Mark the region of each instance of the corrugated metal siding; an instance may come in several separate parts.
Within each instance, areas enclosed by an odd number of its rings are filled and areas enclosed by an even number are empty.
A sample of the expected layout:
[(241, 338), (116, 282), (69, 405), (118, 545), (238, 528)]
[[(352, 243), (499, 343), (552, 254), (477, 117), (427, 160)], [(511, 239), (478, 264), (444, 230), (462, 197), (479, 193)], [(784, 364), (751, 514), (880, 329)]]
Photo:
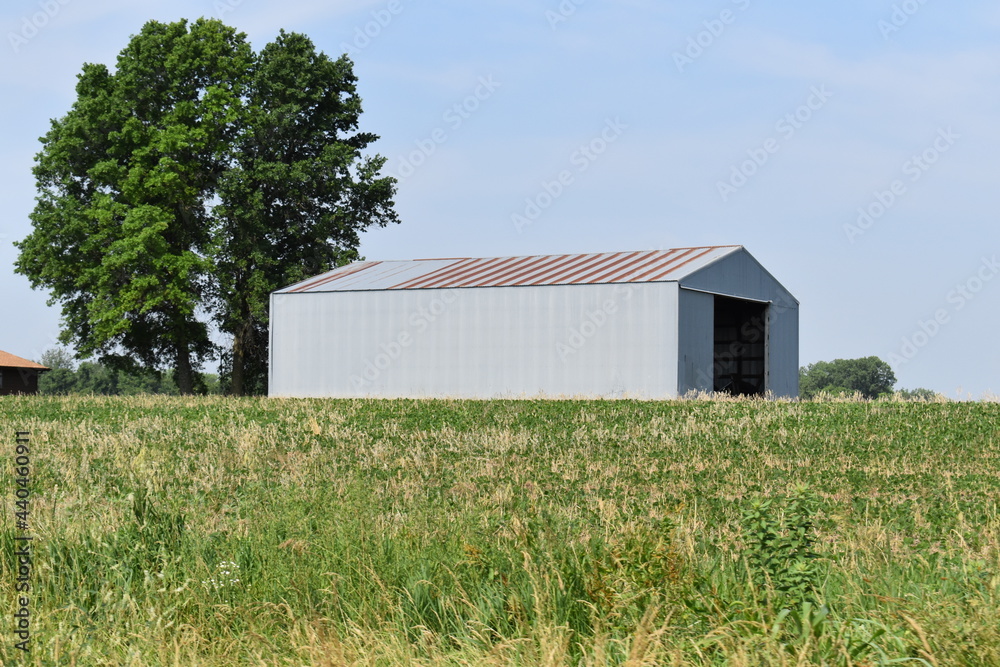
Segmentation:
[(749, 252), (743, 250), (720, 258), (709, 267), (703, 267), (691, 272), (679, 279), (681, 287), (741, 298), (766, 302), (780, 301), (788, 305), (799, 303)]
[(677, 285), (673, 283), (627, 285), (597, 285), (576, 289), (548, 286), (528, 290), (511, 287), (477, 289), (403, 290), (272, 295), (271, 395), (303, 397), (436, 397), (477, 398), (559, 396), (666, 398), (676, 395), (676, 340)]
[(768, 390), (781, 397), (798, 395), (798, 302), (740, 245), (648, 252), (475, 259), (444, 259), (356, 263), (278, 291), (271, 295), (270, 396), (393, 397), (451, 397), (474, 398), (560, 396), (667, 398), (692, 389), (711, 389), (713, 366), (713, 294), (768, 302)]
[(691, 391), (712, 392), (714, 388), (714, 295), (680, 288), (679, 294), (678, 329), (678, 394), (683, 395)]
[(768, 390), (777, 396), (798, 397), (799, 331), (798, 314), (799, 302), (745, 250), (720, 259), (711, 266), (694, 273), (678, 282), (682, 290), (690, 289), (739, 298), (768, 302), (768, 343), (767, 356)]
[(634, 283), (676, 281), (738, 250), (741, 246), (713, 246), (664, 250), (591, 254), (482, 258), (465, 258), (374, 262), (359, 262), (280, 290), (284, 293), (405, 289), (438, 289), (442, 288)]

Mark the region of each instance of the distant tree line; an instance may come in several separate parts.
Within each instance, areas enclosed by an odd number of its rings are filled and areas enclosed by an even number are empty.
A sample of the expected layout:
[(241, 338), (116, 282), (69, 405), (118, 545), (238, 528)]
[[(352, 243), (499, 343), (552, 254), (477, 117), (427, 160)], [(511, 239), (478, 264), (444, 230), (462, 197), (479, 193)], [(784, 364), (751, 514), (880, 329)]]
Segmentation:
[(937, 392), (925, 388), (893, 390), (897, 380), (889, 364), (874, 355), (865, 358), (851, 359), (836, 359), (830, 362), (820, 361), (800, 368), (799, 376), (800, 398), (811, 399), (822, 393), (833, 395), (858, 393), (865, 398), (872, 399), (882, 396), (897, 395), (904, 399), (919, 400), (931, 400), (938, 396)]
[[(171, 371), (161, 372), (139, 369), (130, 371), (112, 368), (99, 362), (84, 361), (77, 364), (70, 352), (62, 348), (56, 348), (43, 353), (40, 363), (52, 370), (41, 374), (39, 381), (39, 393), (46, 395), (66, 395), (83, 394), (106, 395), (135, 395), (142, 394), (179, 395), (180, 391)], [(199, 393), (208, 394), (221, 393), (217, 376), (210, 374), (199, 374), (200, 381), (195, 388)]]

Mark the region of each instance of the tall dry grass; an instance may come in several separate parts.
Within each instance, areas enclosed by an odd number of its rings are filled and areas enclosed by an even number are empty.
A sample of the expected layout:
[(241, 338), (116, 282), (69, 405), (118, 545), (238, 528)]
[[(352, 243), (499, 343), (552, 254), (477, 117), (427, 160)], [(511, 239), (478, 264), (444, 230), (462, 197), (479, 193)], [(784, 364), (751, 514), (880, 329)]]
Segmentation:
[[(33, 650), (29, 664), (130, 665), (384, 665), (618, 665), (1000, 664), (1000, 519), (1000, 407), (995, 403), (697, 400), (658, 403), (622, 401), (343, 401), (206, 398), (21, 398), (0, 400), (0, 434), (30, 429), (33, 452), (31, 532), (36, 536)], [(822, 577), (810, 602), (790, 606), (748, 577), (741, 512), (755, 498), (780, 496), (797, 484), (808, 484), (822, 506), (816, 522)], [(0, 491), (0, 590), (13, 610), (13, 486)], [(5, 665), (19, 659), (9, 638), (0, 648)]]

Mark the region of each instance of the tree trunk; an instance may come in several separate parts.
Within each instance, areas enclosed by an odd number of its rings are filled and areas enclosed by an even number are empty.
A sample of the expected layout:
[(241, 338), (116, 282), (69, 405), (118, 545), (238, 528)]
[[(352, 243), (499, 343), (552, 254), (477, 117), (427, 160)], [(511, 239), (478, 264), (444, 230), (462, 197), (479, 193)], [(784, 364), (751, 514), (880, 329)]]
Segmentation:
[(232, 350), (231, 375), (230, 379), (231, 383), (230, 394), (236, 396), (245, 396), (245, 375), (247, 335), (250, 328), (245, 322), (236, 329), (234, 337)]
[(177, 352), (176, 365), (174, 375), (174, 380), (177, 385), (181, 395), (192, 395), (194, 392), (194, 376), (191, 364), (190, 353), (186, 350), (182, 350)]

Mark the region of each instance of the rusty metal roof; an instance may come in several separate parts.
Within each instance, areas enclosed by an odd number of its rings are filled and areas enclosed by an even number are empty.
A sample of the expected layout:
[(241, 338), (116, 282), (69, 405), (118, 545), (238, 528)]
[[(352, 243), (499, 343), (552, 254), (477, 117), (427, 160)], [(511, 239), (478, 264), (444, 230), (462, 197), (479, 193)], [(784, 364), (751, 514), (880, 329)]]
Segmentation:
[(279, 293), (483, 287), (658, 282), (676, 281), (739, 249), (738, 245), (627, 252), (483, 258), (463, 258), (357, 262), (282, 289)]
[(33, 369), (38, 370), (50, 370), (42, 365), (0, 350), (0, 367), (13, 368)]

